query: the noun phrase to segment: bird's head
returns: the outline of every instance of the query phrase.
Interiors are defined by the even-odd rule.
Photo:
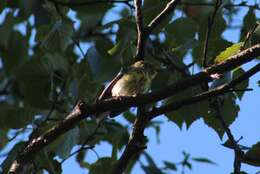
[[[156,67],[156,66],[151,63],[146,61],[141,60],[136,62],[131,66],[132,69],[137,70],[143,71],[148,77],[150,80],[154,79],[157,74],[159,69],[157,68]]]

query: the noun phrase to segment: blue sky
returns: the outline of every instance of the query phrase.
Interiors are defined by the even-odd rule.
[[[217,163],[217,165],[210,165],[199,163],[194,163],[192,171],[186,170],[186,174],[203,174],[212,173],[210,174],[230,173],[233,168],[233,157],[234,159],[233,151],[222,146],[221,143],[223,143],[215,132],[204,124],[202,119],[198,120],[187,130],[185,124],[181,130],[173,123],[168,121],[163,117],[157,119],[164,122],[161,127],[160,140],[159,145],[156,139],[156,135],[154,129],[147,129],[144,134],[149,137],[149,143],[146,151],[151,155],[159,166],[162,167],[163,165],[162,161],[165,160],[175,162],[182,160],[182,150],[190,153],[192,157],[206,157]],[[244,145],[250,146],[260,140],[259,134],[260,130],[260,117],[258,108],[260,95],[259,88],[256,84],[259,79],[260,75],[259,73],[250,80],[250,87],[255,89],[254,91],[245,93],[242,101],[238,101],[240,108],[239,116],[231,126],[231,129],[236,139],[242,136],[245,137],[239,142]],[[87,173],[85,169],[81,169],[72,157],[63,164],[63,174],[70,174],[72,173],[83,174]],[[100,157],[105,156],[110,156],[112,151],[111,147],[104,143],[96,147],[95,150],[99,155]],[[239,30],[228,30],[222,35],[230,41],[234,42],[238,41]],[[260,170],[260,168],[258,168],[243,164],[242,169],[251,174],[255,173]],[[235,24],[241,24],[243,18],[242,17],[246,12],[248,8],[242,8],[242,10],[236,18]],[[116,15],[117,9],[115,8],[111,13],[107,14],[106,22],[113,20],[119,16]],[[89,162],[93,162],[98,159],[94,152],[89,151],[86,160]],[[136,165],[133,172],[134,173],[142,174],[143,172],[138,164]],[[257,62],[251,62],[243,66],[246,70]],[[84,50],[88,49],[88,45],[82,45]],[[141,161],[145,164],[146,162],[142,156]],[[247,1],[253,4],[254,0]],[[226,135],[222,140],[226,141]],[[21,25],[20,27],[19,30],[23,30]],[[122,121],[121,117],[116,119],[118,119]],[[233,1],[237,3],[241,1]],[[259,18],[259,12],[257,14]]]

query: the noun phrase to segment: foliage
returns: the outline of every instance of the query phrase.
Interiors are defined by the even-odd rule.
[[[15,144],[6,155],[0,169],[6,173],[15,157],[22,151],[26,140],[32,136],[37,136],[46,131],[65,118],[79,99],[83,99],[90,104],[94,104],[98,95],[103,88],[120,70],[132,64],[135,55],[137,34],[132,0],[121,3],[102,2],[98,3],[87,3],[88,1],[58,0],[68,5],[60,4],[53,0],[38,1],[28,0],[18,1],[0,1],[1,18],[0,31],[0,114],[0,152],[4,152],[11,144]],[[193,74],[194,66],[201,70],[207,20],[213,11],[213,6],[198,6],[180,5],[175,13],[170,14],[157,26],[147,41],[146,60],[154,63],[162,69],[153,82],[151,89],[155,91]],[[127,143],[130,136],[129,125],[133,124],[136,117],[135,110],[129,108],[123,115],[127,122],[126,124],[119,120],[106,120],[99,125],[92,120],[81,121],[77,126],[60,137],[42,151],[37,153],[34,163],[39,165],[29,170],[31,172],[42,173],[44,170],[54,174],[62,173],[62,160],[68,159],[76,147],[94,146],[105,142],[112,147],[112,154],[108,157],[103,157],[92,163],[86,162],[86,156],[91,149],[85,149],[77,154],[77,162],[92,174],[111,172],[113,166]],[[216,64],[225,60],[239,51],[244,45],[246,34],[257,21],[256,8],[250,7],[243,20],[239,43],[231,43],[227,38],[223,37],[223,33],[230,28],[241,7],[232,6],[227,8],[223,8],[217,13],[208,46],[207,61],[214,60]],[[225,130],[217,119],[208,99],[165,114],[170,121],[177,124],[181,129],[184,123],[189,128],[197,119],[203,119],[206,125],[210,127],[222,138]],[[148,174],[173,172],[187,169],[192,170],[194,162],[210,164],[216,164],[212,161],[203,157],[190,157],[190,154],[183,152],[183,158],[182,162],[163,161],[163,167],[159,167],[156,161],[145,151],[142,155],[147,163],[141,160],[130,161],[127,171],[130,173],[135,164],[139,163],[143,171]],[[241,90],[225,95],[221,105],[221,110],[228,126],[232,124],[238,116],[240,108],[237,103],[237,99],[241,100],[245,91]],[[153,0],[144,0],[143,8],[144,24],[148,25],[165,7],[167,1]],[[188,89],[157,103],[150,104],[147,109],[166,105],[172,102],[191,97],[204,91],[203,86],[197,86]],[[259,166],[259,142],[246,152],[244,162],[252,165]],[[259,26],[246,43],[247,47],[259,42]],[[156,131],[158,142],[160,138],[160,127],[163,122],[157,121],[151,121],[148,126]],[[240,67],[233,71],[231,80],[242,75],[246,72]],[[246,89],[249,85],[249,80],[245,80],[236,89]],[[187,58],[193,63],[193,68],[186,64]],[[202,3],[207,1],[197,0],[187,2]],[[19,135],[24,135],[24,139],[15,139]],[[82,2],[86,2],[82,5],[69,5]],[[233,3],[228,0],[224,3]],[[223,84],[229,81],[224,79]],[[30,136],[31,132],[36,133]],[[149,147],[149,137],[147,139]]]

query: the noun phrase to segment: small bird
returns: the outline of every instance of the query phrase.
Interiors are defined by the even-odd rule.
[[[123,72],[119,73],[109,84],[103,91],[99,97],[98,96],[97,102],[113,97],[134,96],[148,92],[150,88],[152,80],[154,79],[158,72],[154,65],[148,62],[141,60],[136,62],[128,68]],[[117,111],[119,112],[109,113],[110,117],[117,115],[123,111]],[[100,121],[100,117],[106,117],[104,116],[97,116],[97,117]]]

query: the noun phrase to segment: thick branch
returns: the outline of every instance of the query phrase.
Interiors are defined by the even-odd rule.
[[[127,166],[131,160],[132,160],[137,156],[146,148],[145,143],[144,130],[149,120],[148,119],[142,111],[137,117],[133,126],[133,131],[129,140],[129,141],[126,146],[123,153],[117,162],[113,169],[112,174],[120,174],[124,172],[127,167]]]
[[[223,73],[231,70],[241,65],[254,59],[255,57],[260,56],[260,44],[256,45],[233,56],[232,56],[227,60],[207,68],[203,71],[187,78],[180,80],[173,84],[159,91],[134,97],[126,97],[106,100],[93,105],[87,105],[82,102],[79,103],[74,109],[66,118],[66,119],[47,131],[43,134],[36,138],[32,139],[32,141],[28,142],[26,147],[21,154],[20,153],[14,162],[10,170],[12,173],[17,173],[21,172],[25,164],[29,163],[32,158],[41,150],[60,136],[66,132],[74,127],[78,123],[82,120],[91,115],[96,114],[103,112],[116,110],[122,108],[126,108],[136,106],[141,106],[158,101],[173,95],[190,87],[201,84],[202,82],[211,81],[210,75],[217,73]]]
[[[150,22],[146,28],[146,34],[148,35],[152,33],[152,32],[156,27],[157,26],[167,17],[171,14],[176,7],[177,5],[181,0],[171,0],[161,12],[158,16],[157,16]]]

